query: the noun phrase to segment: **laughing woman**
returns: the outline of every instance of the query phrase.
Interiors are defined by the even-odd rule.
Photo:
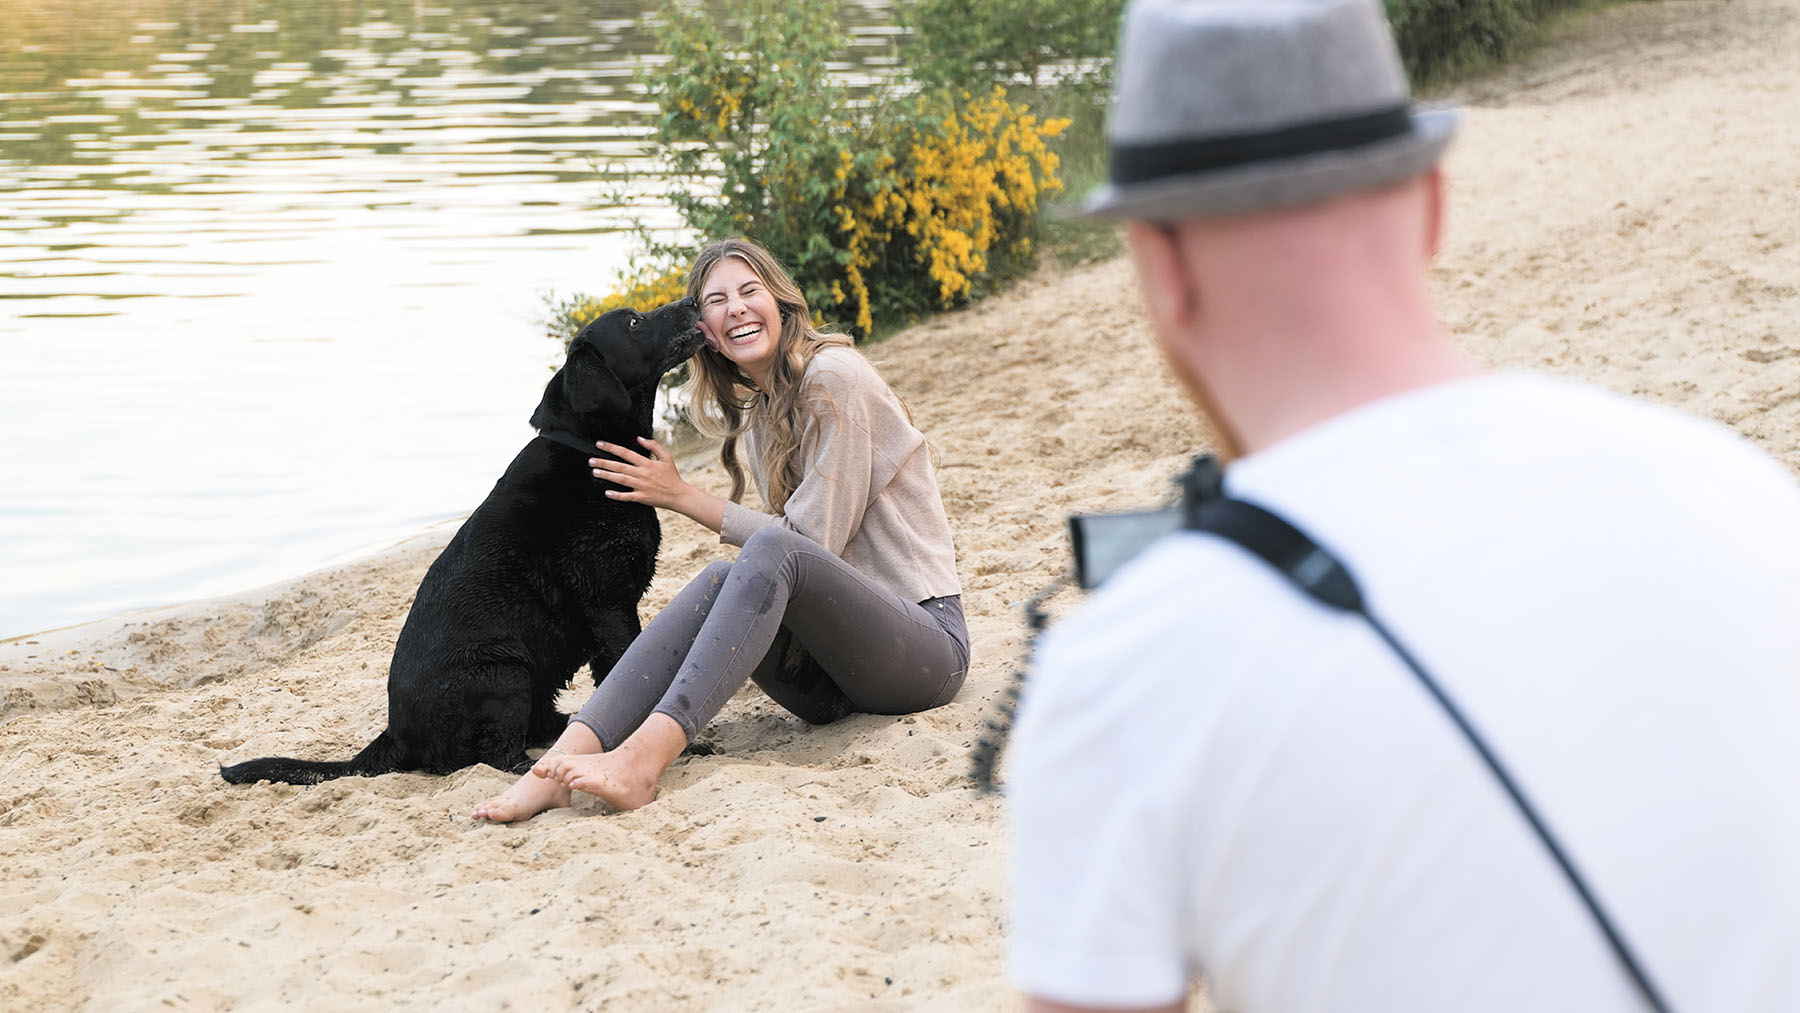
[[[636,448],[600,445],[618,460],[592,459],[593,475],[626,488],[608,495],[683,513],[741,547],[734,562],[713,562],[647,626],[545,755],[506,792],[476,807],[474,817],[506,823],[570,803],[572,789],[588,793],[623,811],[652,801],[660,775],[748,678],[785,709],[814,724],[853,713],[908,714],[944,705],[956,695],[968,667],[969,649],[949,527],[924,438],[900,401],[846,337],[815,330],[802,292],[769,253],[754,242],[731,238],[706,247],[689,270],[687,292],[699,302],[708,344],[693,361],[693,414],[702,430],[723,438],[722,459],[734,485],[728,501],[682,480],[670,454],[651,439]],[[758,512],[739,504],[745,481],[739,446],[763,501],[774,513]]]

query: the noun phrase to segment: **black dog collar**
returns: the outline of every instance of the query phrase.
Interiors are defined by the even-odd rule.
[[[624,462],[618,455],[600,451],[595,442],[570,432],[557,430],[539,430],[538,436],[582,453],[589,458],[598,458]],[[597,479],[606,489],[614,491],[629,491],[627,487],[609,481]]]
[[[595,441],[585,439],[575,434],[566,431],[552,430],[539,430],[538,436],[552,441],[583,453],[590,457],[604,457],[609,455],[603,454],[598,448]]]

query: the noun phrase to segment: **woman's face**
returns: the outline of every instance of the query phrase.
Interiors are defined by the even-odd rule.
[[[765,389],[774,364],[781,331],[781,318],[778,304],[760,278],[744,260],[728,255],[707,275],[700,292],[701,323],[709,343]]]

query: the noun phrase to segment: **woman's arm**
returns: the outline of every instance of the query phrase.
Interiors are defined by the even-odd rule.
[[[719,533],[728,544],[742,545],[757,528],[775,523],[810,538],[840,556],[860,526],[865,511],[879,484],[892,476],[892,461],[899,460],[909,448],[897,445],[878,450],[877,441],[923,440],[885,400],[891,397],[867,363],[848,368],[816,362],[817,371],[809,370],[807,381],[817,386],[802,399],[804,415],[797,454],[803,465],[803,475],[780,514],[762,513],[694,487],[681,478],[671,455],[654,440],[639,437],[643,451],[601,442],[599,449],[617,459],[594,458],[589,461],[594,477],[625,486],[627,491],[608,491],[608,497],[674,510]]]
[[[626,487],[622,490],[609,490],[605,495],[616,500],[643,503],[681,513],[715,532],[721,531],[725,510],[725,499],[689,484],[682,479],[670,453],[652,438],[640,437],[639,442],[647,451],[647,455],[636,450],[603,442],[597,444],[598,449],[618,459],[599,457],[588,460],[593,476]]]
[[[725,523],[721,533],[726,543],[742,545],[757,528],[775,523],[803,535],[841,556],[861,525],[866,510],[876,491],[877,459],[882,456],[870,427],[870,392],[862,386],[874,376],[865,377],[826,367],[807,376],[813,386],[802,400],[803,421],[796,455],[802,463],[802,478],[777,516],[734,505],[726,507]]]

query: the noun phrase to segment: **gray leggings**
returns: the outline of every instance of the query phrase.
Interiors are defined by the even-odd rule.
[[[594,731],[604,749],[614,749],[654,711],[675,719],[691,742],[748,677],[774,701],[811,724],[829,723],[851,713],[907,714],[934,708],[953,700],[967,672],[970,648],[959,596],[910,602],[885,589],[811,539],[771,525],[753,532],[734,561],[710,564],[654,618],[615,665],[573,719]]]

